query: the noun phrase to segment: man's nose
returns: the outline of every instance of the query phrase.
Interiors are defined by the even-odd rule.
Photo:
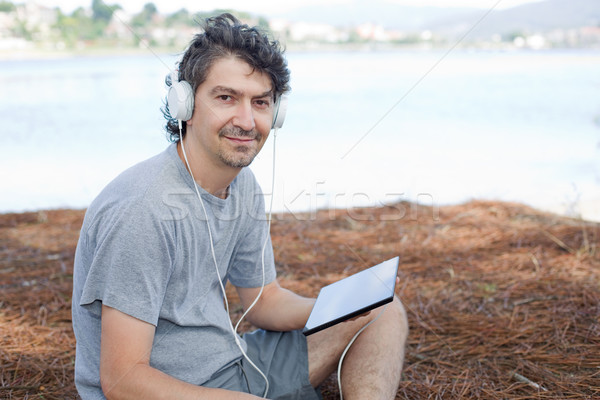
[[[254,129],[256,125],[255,124],[254,115],[251,103],[241,102],[236,109],[236,113],[233,119],[233,125],[238,127],[246,131],[250,131]]]

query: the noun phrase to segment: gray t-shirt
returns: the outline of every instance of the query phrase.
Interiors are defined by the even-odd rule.
[[[75,384],[83,399],[104,399],[100,386],[99,367],[101,326],[100,321],[102,303],[155,326],[156,330],[150,361],[152,366],[178,379],[195,384],[202,384],[221,368],[240,358],[241,353],[234,340],[211,252],[206,219],[192,181],[173,144],[162,153],[125,171],[104,189],[87,210],[75,256],[72,316],[76,340]],[[228,199],[220,199],[199,188],[208,214],[217,262],[222,279],[240,287],[260,287],[263,281],[262,248],[268,233],[262,192],[251,171],[245,167],[231,183]],[[264,261],[265,284],[276,279],[271,241],[267,239]]]

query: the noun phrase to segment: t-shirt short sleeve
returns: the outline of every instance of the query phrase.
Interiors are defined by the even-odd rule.
[[[158,218],[154,218],[143,204],[134,203],[127,205],[116,213],[107,214],[108,221],[104,219],[102,213],[97,214],[95,223],[89,228],[97,232],[87,232],[87,236],[96,242],[87,244],[94,252],[83,288],[80,304],[95,314],[100,315],[101,303],[156,326],[172,266],[173,240],[168,237],[170,230],[160,225],[166,223]]]

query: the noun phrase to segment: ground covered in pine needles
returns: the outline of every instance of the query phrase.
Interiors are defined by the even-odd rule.
[[[478,201],[460,205],[435,208],[399,203],[387,207],[344,210],[327,210],[306,214],[283,214],[275,216],[272,234],[281,285],[304,295],[315,296],[320,287],[397,255],[401,256],[400,281],[396,291],[407,309],[410,327],[403,375],[397,399],[589,399],[600,398],[600,224],[555,216],[517,204]],[[82,210],[54,210],[0,216],[0,399],[76,399],[73,382],[74,348],[70,311],[74,251],[83,216]],[[323,387],[324,399],[337,399],[337,384],[333,376]],[[239,306],[231,306],[234,319],[239,317]]]

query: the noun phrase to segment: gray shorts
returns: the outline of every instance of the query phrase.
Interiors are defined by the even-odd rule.
[[[257,330],[243,336],[248,346],[247,354],[254,363],[267,377],[269,381],[269,390],[266,398],[282,400],[309,400],[322,398],[319,390],[312,387],[309,381],[308,368],[308,355],[306,338],[300,331],[280,332]],[[226,389],[253,394],[262,397],[266,386],[264,379],[243,357],[240,361],[234,363],[214,374],[209,381],[205,382],[202,386]]]

